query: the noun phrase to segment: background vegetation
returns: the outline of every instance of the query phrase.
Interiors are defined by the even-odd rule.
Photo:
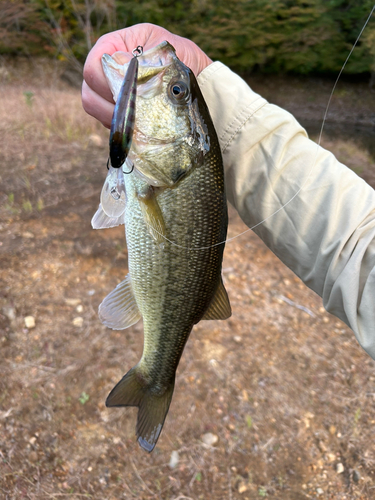
[[[135,0],[127,1],[105,0],[4,0],[0,6],[0,54],[49,55],[66,59],[76,66],[82,63],[90,48],[103,33],[141,22],[149,22],[161,25],[174,32],[192,39],[214,59],[219,59],[244,75],[255,69],[263,72],[304,74],[337,72],[341,67],[360,30],[372,9],[374,0],[238,0],[231,2],[224,0]],[[375,20],[373,16],[346,68],[347,72],[352,74],[375,73]]]

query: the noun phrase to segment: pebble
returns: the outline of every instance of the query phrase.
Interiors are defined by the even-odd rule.
[[[176,450],[172,451],[169,463],[169,467],[172,469],[176,467],[178,465],[179,461],[179,455],[178,451],[174,451]]]
[[[323,495],[324,493],[323,489],[321,488],[317,488],[316,492],[317,492],[318,495]]]
[[[344,468],[343,464],[342,463],[338,463],[336,466],[336,472],[339,474],[343,473],[345,469]]]
[[[307,412],[304,416],[303,420],[305,424],[305,428],[307,429],[310,428],[310,420],[314,418],[314,414],[310,413],[312,412]]]
[[[238,486],[238,492],[241,494],[247,491],[248,489],[248,485],[243,481],[241,481]]]
[[[209,446],[212,446],[218,442],[218,436],[214,434],[210,433],[207,433],[203,435],[202,438],[203,443]]]
[[[233,339],[236,343],[240,343],[242,341],[242,337],[238,335],[237,335],[233,337]]]
[[[29,232],[25,232],[21,235],[23,236],[21,237],[28,238],[30,239],[35,237],[33,233]]]
[[[66,298],[65,301],[66,304],[70,306],[77,306],[81,303],[81,299],[77,298]]]
[[[78,327],[82,327],[83,325],[83,318],[81,317],[78,317],[74,318],[72,323],[73,323],[74,326]]]
[[[4,307],[3,310],[3,312],[5,315],[10,321],[14,321],[16,319],[16,315],[15,308],[11,307]]]
[[[78,313],[82,313],[83,311],[83,307],[80,303],[76,308],[76,310]]]
[[[34,436],[30,438],[29,441],[30,444],[33,445],[36,443],[37,440],[38,439]]]
[[[357,483],[358,483],[361,478],[361,476],[358,470],[354,469],[352,475],[353,481]]]
[[[25,324],[26,328],[31,329],[35,327],[35,318],[32,316],[26,316],[24,319]]]
[[[324,453],[325,452],[327,451],[327,448],[324,442],[323,441],[319,441],[318,445],[320,449],[320,451]]]

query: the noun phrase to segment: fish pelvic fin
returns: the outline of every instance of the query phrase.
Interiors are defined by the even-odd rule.
[[[220,282],[216,290],[213,298],[211,302],[202,319],[205,320],[224,320],[229,318],[232,313],[228,295],[223,283],[222,278],[220,278]]]
[[[115,330],[121,330],[129,327],[138,322],[141,318],[141,314],[136,303],[131,283],[130,275],[128,274],[122,282],[109,294],[105,298],[99,306],[99,318],[104,325]]]
[[[139,445],[146,451],[150,453],[154,448],[160,435],[172,398],[174,387],[174,380],[168,387],[161,390],[146,383],[138,366],[136,366],[129,371],[112,390],[106,400],[106,406],[111,407],[134,406],[139,408],[138,413],[136,429],[136,434]]]

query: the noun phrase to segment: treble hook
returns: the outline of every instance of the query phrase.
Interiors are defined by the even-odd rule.
[[[135,163],[131,162],[132,166],[130,171],[128,172],[124,172],[124,170],[122,170],[123,174],[127,175],[132,173],[134,169],[134,164]]]
[[[127,175],[132,173],[134,169],[134,164],[135,163],[131,162],[132,163],[132,167],[130,171],[128,172],[124,172],[124,170],[122,170],[123,173]],[[108,157],[107,162],[107,170],[109,170],[110,158],[111,157]]]

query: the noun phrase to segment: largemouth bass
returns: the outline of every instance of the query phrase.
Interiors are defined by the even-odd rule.
[[[139,56],[135,121],[132,145],[123,169],[132,173],[124,176],[126,201],[124,213],[118,217],[108,217],[100,207],[93,220],[93,227],[109,227],[125,221],[129,274],[104,300],[98,309],[102,323],[113,329],[124,329],[144,318],[144,347],[141,359],[112,390],[106,401],[107,406],[135,406],[139,408],[136,431],[139,445],[149,453],[153,450],[161,432],[171,401],[174,388],[176,370],[186,342],[194,325],[203,319],[227,319],[231,314],[229,300],[221,278],[222,259],[227,230],[227,210],[222,159],[218,139],[207,107],[193,73],[177,57],[174,49],[167,41]],[[116,56],[104,55],[102,61],[105,74],[116,101],[128,66],[116,63]]]

